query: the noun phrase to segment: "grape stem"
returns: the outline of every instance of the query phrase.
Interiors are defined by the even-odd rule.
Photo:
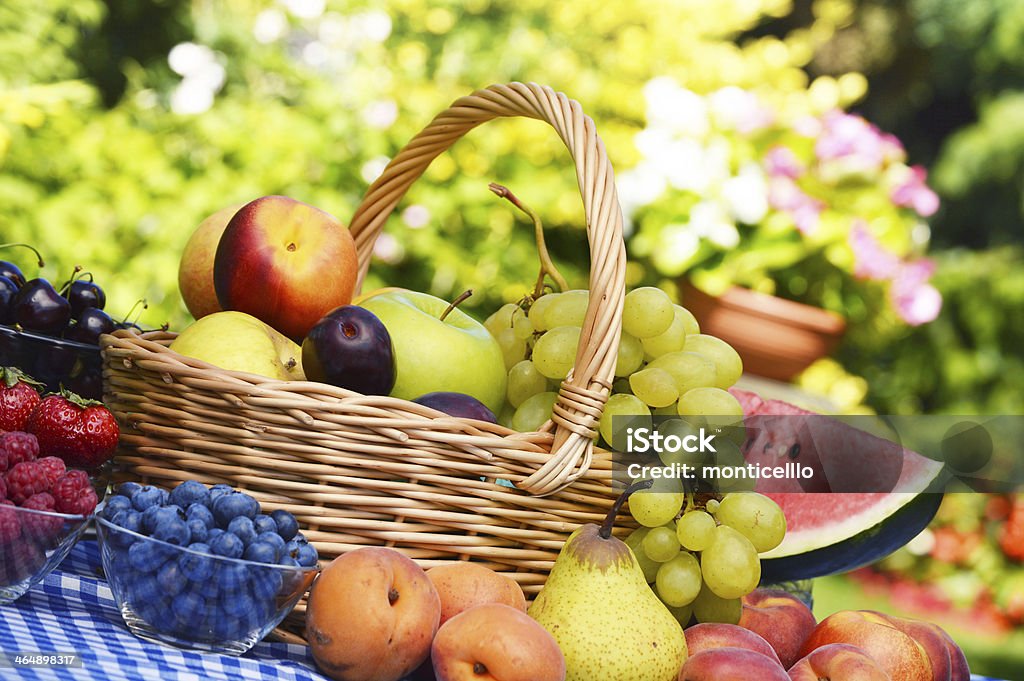
[[[444,321],[447,316],[460,304],[467,299],[473,294],[473,290],[469,289],[460,294],[457,298],[452,301],[442,313],[439,318],[440,321]]]
[[[534,299],[541,297],[544,292],[544,281],[545,275],[550,276],[560,291],[568,290],[568,283],[558,270],[551,259],[545,243],[543,225],[538,214],[523,202],[508,188],[500,184],[491,182],[488,188],[498,196],[507,200],[513,205],[528,216],[534,223],[536,241],[539,258],[541,263],[540,270],[533,294]]]
[[[36,255],[39,267],[41,268],[45,266],[44,260],[38,250],[34,247],[28,244],[22,243],[8,243],[4,244],[0,244],[0,248],[3,248],[17,246],[24,247],[30,249]]]
[[[598,533],[601,538],[606,539],[611,538],[614,522],[622,506],[631,494],[637,491],[650,488],[654,483],[654,479],[648,479],[635,482],[627,487],[614,503],[607,515]]]

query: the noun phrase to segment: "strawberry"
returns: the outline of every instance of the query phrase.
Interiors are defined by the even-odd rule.
[[[119,428],[112,413],[99,402],[84,399],[66,390],[59,394],[52,394],[44,397],[29,419],[25,429],[37,437],[42,453],[61,457],[69,467],[93,468],[107,461],[113,454],[119,441]]]
[[[12,367],[1,367],[0,372],[0,431],[23,431],[26,423],[33,411],[41,400],[40,394],[38,389],[42,384],[29,377],[16,368]]]

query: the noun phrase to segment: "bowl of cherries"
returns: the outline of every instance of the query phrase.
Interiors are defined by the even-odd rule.
[[[122,328],[136,327],[133,323],[116,321],[105,311],[106,295],[102,288],[77,266],[70,280],[58,287],[42,277],[27,279],[16,264],[0,260],[0,366],[15,366],[44,384],[48,391],[58,391],[63,387],[89,399],[100,399],[102,395],[102,363],[98,342],[101,335]],[[5,244],[0,246],[24,246],[34,251],[33,247],[22,244]],[[39,267],[43,266],[43,259],[39,256]]]

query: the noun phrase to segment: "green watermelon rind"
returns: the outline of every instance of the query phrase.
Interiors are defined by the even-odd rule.
[[[906,503],[900,504],[869,527],[848,537],[836,538],[826,545],[821,545],[821,534],[833,530],[829,527],[807,532],[807,543],[792,542],[784,556],[775,551],[761,555],[762,583],[766,584],[816,578],[851,571],[878,561],[904,545],[926,528],[934,517],[944,495],[936,492],[898,494],[911,497]],[[817,536],[817,547],[813,548],[810,542]],[[861,520],[863,514],[855,516]]]

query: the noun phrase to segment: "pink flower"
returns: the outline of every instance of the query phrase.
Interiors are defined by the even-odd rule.
[[[823,118],[824,128],[815,145],[815,153],[819,160],[826,161],[842,159],[848,164],[863,170],[880,169],[892,151],[890,137],[883,136],[877,127],[869,123],[862,117],[836,110],[825,114]]]
[[[764,166],[767,173],[773,176],[781,176],[796,179],[805,171],[805,167],[793,151],[785,146],[778,145],[773,147],[765,154],[764,161]]]
[[[933,260],[921,259],[911,262],[903,263],[893,280],[890,292],[890,298],[900,317],[909,324],[915,326],[933,321],[938,315],[942,306],[942,297],[940,292],[928,282],[934,272],[935,266]]]
[[[892,279],[900,273],[901,261],[897,255],[885,249],[875,237],[864,220],[858,219],[854,223],[849,233],[849,242],[854,255],[854,276],[862,279],[883,280]]]
[[[891,191],[890,197],[894,204],[899,206],[912,207],[921,217],[928,217],[934,214],[939,206],[939,199],[936,193],[926,185],[927,171],[921,166],[917,165],[910,168],[905,180]]]
[[[805,235],[812,234],[817,228],[820,216],[825,207],[825,203],[808,195],[789,177],[782,175],[778,175],[771,178],[769,182],[769,203],[773,208],[787,212],[792,216],[799,231]]]

